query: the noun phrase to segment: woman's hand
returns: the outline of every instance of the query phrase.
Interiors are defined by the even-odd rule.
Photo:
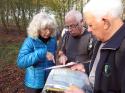
[[[54,56],[51,52],[47,52],[46,57],[49,61],[53,61],[54,64],[55,62]]]

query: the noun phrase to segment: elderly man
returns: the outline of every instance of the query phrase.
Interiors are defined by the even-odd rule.
[[[91,52],[93,51],[91,51],[93,47],[93,38],[91,38],[91,34],[89,32],[88,33],[84,27],[83,29],[84,22],[82,16],[82,15],[79,11],[73,10],[72,10],[68,12],[65,17],[65,21],[66,29],[68,29],[68,30],[65,34],[62,41],[63,41],[62,46],[62,50],[60,54],[59,53],[60,57],[59,59],[60,63],[64,64],[67,62],[65,61],[70,62],[79,62],[83,64],[84,64],[87,75],[89,71],[89,67]]]
[[[91,83],[93,88],[93,93],[125,93],[125,50],[125,25],[122,20],[121,17],[123,10],[122,1],[120,0],[90,0],[85,6],[83,11],[85,18],[85,20],[88,26],[88,31],[92,33],[98,40],[99,41],[96,46],[94,50],[94,52],[91,63],[92,63],[91,67],[91,71],[89,77]],[[75,89],[70,88],[64,93],[85,93],[87,92],[80,90],[82,89],[74,88]],[[78,67],[77,65],[72,67],[73,69],[77,69]]]

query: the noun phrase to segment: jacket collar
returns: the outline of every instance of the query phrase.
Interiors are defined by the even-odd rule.
[[[123,24],[119,30],[114,34],[110,40],[109,39],[107,43],[106,41],[106,43],[103,47],[102,49],[108,49],[115,50],[120,47],[121,41],[122,43],[123,38],[125,38],[125,24]]]

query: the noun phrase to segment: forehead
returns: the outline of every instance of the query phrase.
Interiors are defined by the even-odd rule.
[[[87,11],[84,15],[84,18],[87,24],[88,24],[92,22],[93,23],[97,21],[96,17],[90,13],[88,12]]]
[[[73,16],[69,17],[68,16],[65,20],[65,23],[68,24],[77,23],[77,21],[75,17]]]

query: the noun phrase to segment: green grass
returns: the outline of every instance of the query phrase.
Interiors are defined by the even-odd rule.
[[[16,60],[18,53],[21,43],[9,43],[7,44],[2,45],[1,43],[0,48],[0,60],[4,61],[5,63],[6,65],[6,63],[9,64],[7,63],[11,64],[15,64],[16,62]]]

